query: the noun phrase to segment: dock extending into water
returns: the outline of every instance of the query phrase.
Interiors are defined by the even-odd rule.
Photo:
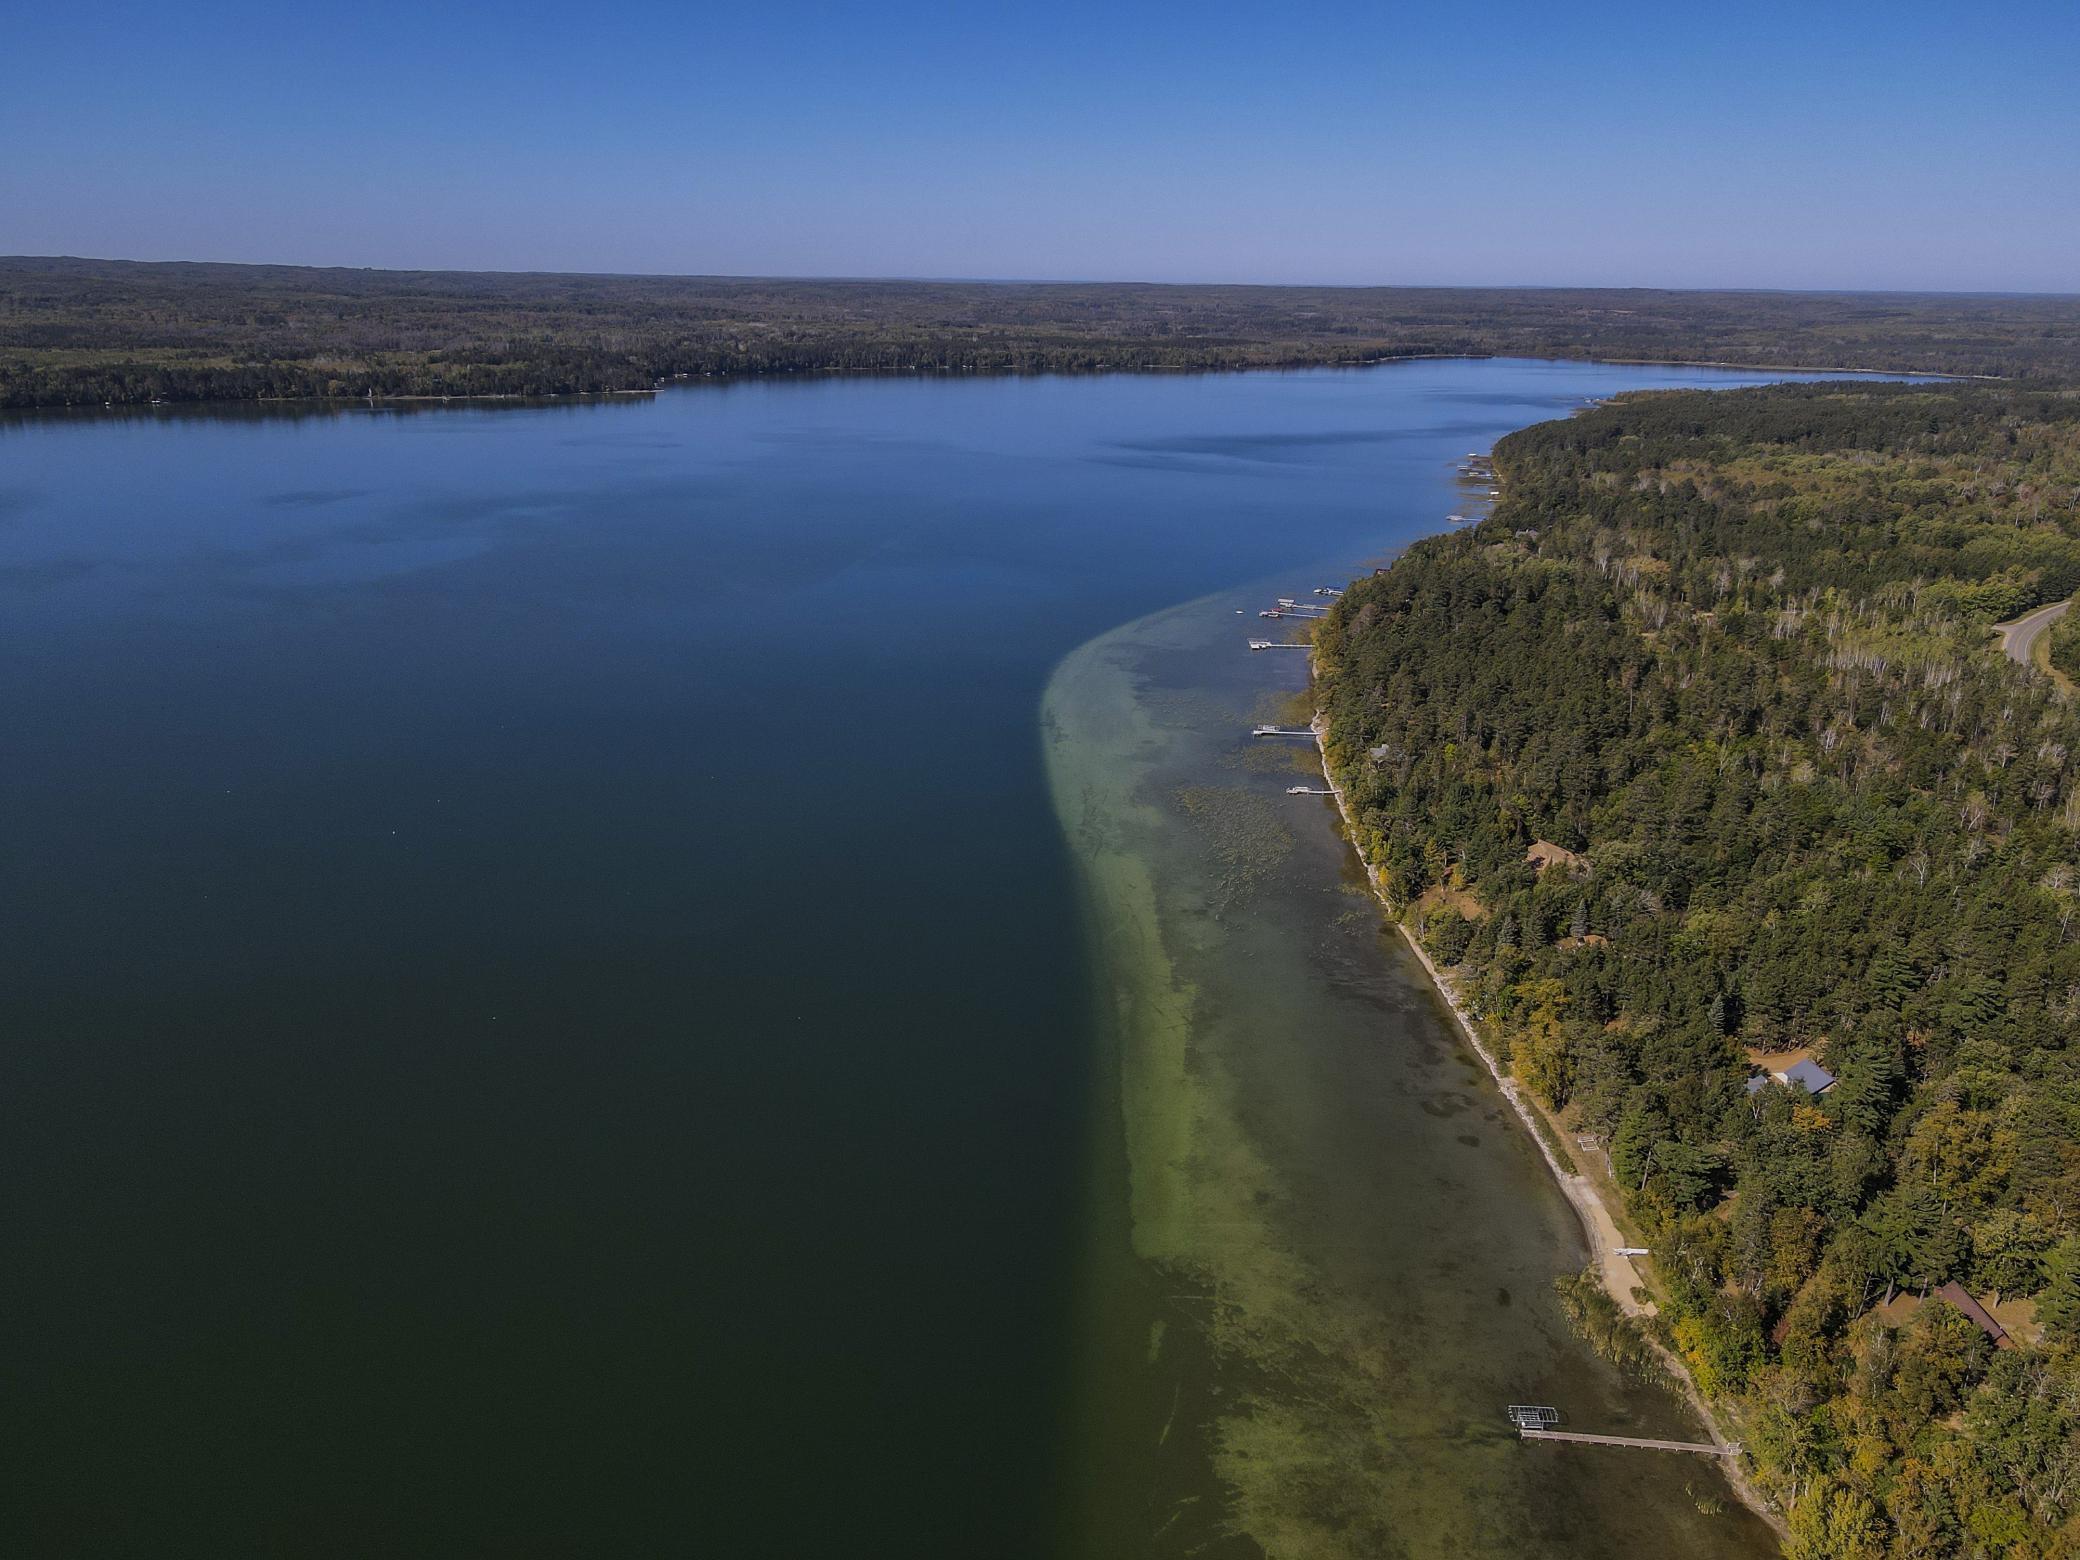
[[[1557,1429],[1561,1416],[1557,1409],[1549,1405],[1511,1404],[1505,1408],[1505,1415],[1523,1440],[1536,1440],[1721,1456],[1737,1456],[1742,1449],[1737,1445],[1609,1435]]]
[[[1521,1439],[1552,1441],[1721,1456],[1737,1456],[1741,1449],[1737,1444],[1697,1443],[1648,1438],[1626,1437],[1520,1426],[1518,1432]]]

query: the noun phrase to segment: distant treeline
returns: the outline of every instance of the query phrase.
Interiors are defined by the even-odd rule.
[[[2080,379],[2080,297],[1755,293],[1588,289],[1343,288],[843,281],[393,271],[0,257],[0,408],[301,397],[540,395],[644,390],[677,377],[853,372],[1003,373],[1337,365],[1421,355],[1507,355],[1882,369],[2041,379]]]

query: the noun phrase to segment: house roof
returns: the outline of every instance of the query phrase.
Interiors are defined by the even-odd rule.
[[[1935,1296],[1953,1305],[1978,1326],[1998,1345],[2006,1345],[2008,1341],[2006,1330],[1958,1282],[1952,1281],[1942,1285],[1934,1291]]]
[[[1811,1095],[1818,1095],[1835,1085],[1837,1079],[1825,1069],[1809,1059],[1801,1059],[1785,1069],[1751,1077],[1746,1080],[1746,1090],[1751,1095],[1759,1093],[1771,1080],[1800,1089]]]
[[[1526,850],[1525,860],[1532,865],[1535,871],[1542,872],[1552,865],[1564,865],[1569,872],[1579,873],[1588,867],[1588,862],[1585,857],[1551,842],[1536,839]]]
[[[1809,1094],[1817,1095],[1832,1087],[1837,1081],[1834,1076],[1814,1061],[1806,1060],[1793,1064],[1780,1075],[1784,1082],[1804,1088]]]

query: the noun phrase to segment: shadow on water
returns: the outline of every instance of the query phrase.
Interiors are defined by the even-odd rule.
[[[1502,1421],[1506,1401],[1555,1402],[1584,1428],[1692,1438],[1697,1430],[1671,1395],[1629,1383],[1573,1336],[1552,1287],[1587,1255],[1572,1214],[1368,893],[1327,802],[1284,790],[1315,771],[1311,745],[1249,745],[1250,723],[1284,714],[1302,659],[1247,655],[1234,608],[1258,597],[1222,596],[1154,615],[1088,643],[1062,662],[1046,694],[1043,724],[1054,797],[1082,874],[1113,1120],[1100,1122],[1092,1156],[1082,1392],[1075,1440],[1085,1496],[1063,1550],[1077,1556],[1689,1555],[1734,1557],[1772,1553],[1767,1529],[1738,1506],[1710,1464],[1676,1455],[1521,1445]]]

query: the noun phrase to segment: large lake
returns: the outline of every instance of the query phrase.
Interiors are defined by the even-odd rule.
[[[1252,376],[744,383],[587,405],[23,418],[0,424],[0,1057],[0,1261],[9,1460],[0,1549],[15,1556],[974,1556],[1382,1553],[1756,1554],[1760,1537],[1701,1460],[1520,1446],[1499,1432],[1499,1405],[1518,1392],[1564,1393],[1578,1418],[1681,1427],[1671,1402],[1616,1379],[1566,1332],[1550,1282],[1583,1260],[1574,1223],[1352,879],[1330,814],[1240,730],[1299,683],[1300,656],[1248,655],[1256,605],[1367,568],[1465,503],[1453,459],[1621,388],[1751,382],[1755,375],[1514,360]]]

